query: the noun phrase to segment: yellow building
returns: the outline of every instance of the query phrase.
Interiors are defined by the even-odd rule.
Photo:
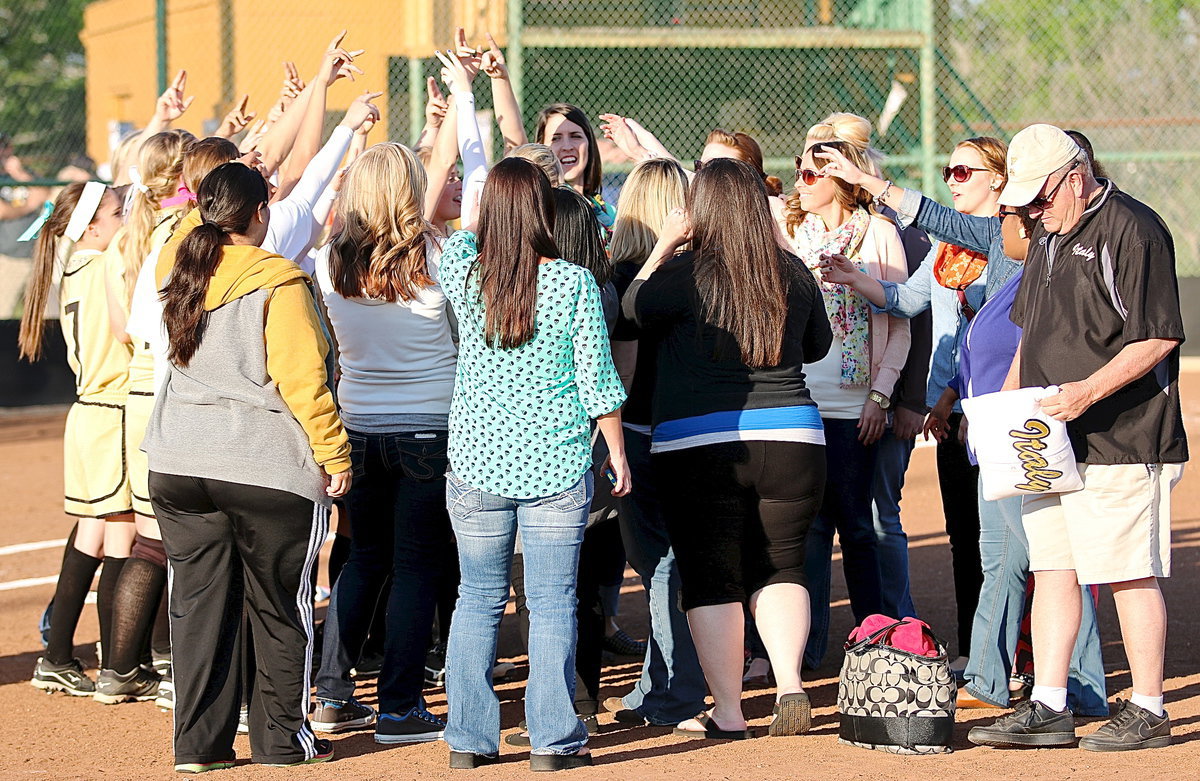
[[[471,41],[483,41],[483,32],[490,29],[503,46],[506,8],[503,0],[339,0],[166,0],[166,68],[169,78],[182,68],[188,71],[187,91],[196,101],[177,125],[200,135],[212,130],[242,94],[250,94],[250,107],[263,118],[278,96],[283,76],[283,61],[294,61],[305,81],[315,74],[329,40],[342,29],[348,30],[344,48],[367,50],[355,63],[365,72],[355,83],[340,81],[329,91],[329,110],[344,109],[355,96],[366,89],[388,93],[380,102],[385,134],[388,126],[389,97],[398,91],[407,94],[409,57],[426,58],[450,44],[454,26],[465,26]],[[151,117],[158,92],[157,0],[96,0],[85,8],[82,37],[87,63],[87,123],[88,153],[99,162],[109,158],[110,131],[114,121],[140,127]],[[406,138],[406,129],[393,129],[392,137]]]

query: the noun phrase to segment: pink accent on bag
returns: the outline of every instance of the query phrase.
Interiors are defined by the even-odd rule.
[[[910,617],[899,620],[879,614],[874,614],[867,617],[862,624],[851,632],[848,642],[852,644],[864,641],[884,629],[891,628],[873,640],[874,644],[884,644],[902,651],[916,655],[932,658],[939,656],[936,640],[930,627],[919,619]]]

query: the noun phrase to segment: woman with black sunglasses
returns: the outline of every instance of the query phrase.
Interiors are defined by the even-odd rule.
[[[993,570],[1003,566],[998,555],[981,556],[981,506],[977,490],[977,468],[972,466],[959,434],[962,417],[956,398],[945,390],[957,373],[961,338],[977,310],[1020,270],[1020,264],[1005,255],[997,199],[1006,179],[1007,146],[997,138],[981,137],[965,140],[957,146],[942,174],[953,196],[954,208],[943,206],[915,191],[904,190],[856,165],[833,150],[825,154],[825,173],[862,187],[896,212],[902,225],[914,223],[937,240],[923,264],[907,283],[898,285],[873,280],[835,257],[822,270],[825,281],[849,285],[888,313],[907,318],[932,308],[934,348],[931,358],[927,402],[932,409],[924,430],[938,440],[937,461],[944,513],[951,542],[958,623],[958,658],[951,666],[970,686],[960,694],[960,703],[1002,706],[1008,702],[1008,662],[999,636],[1005,602],[1020,599],[1015,595],[981,605],[980,592],[984,582],[984,567]],[[1003,535],[1003,520],[983,507],[985,547],[989,535]],[[973,638],[972,625],[980,627],[980,636]]]

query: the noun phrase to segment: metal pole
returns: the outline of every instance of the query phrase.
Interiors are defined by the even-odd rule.
[[[156,0],[155,11],[156,44],[157,56],[157,91],[159,95],[166,90],[168,82],[167,51],[167,13],[166,0]]]
[[[419,58],[409,57],[407,61],[408,69],[409,138],[409,146],[415,145],[423,128],[425,99],[425,82],[423,61]]]
[[[936,169],[937,136],[936,127],[937,101],[936,78],[936,47],[934,10],[936,0],[923,0],[922,32],[924,37],[920,53],[920,93],[922,190],[929,195],[936,192],[938,181]]]
[[[510,81],[519,106],[523,106],[523,56],[524,52],[522,40],[523,24],[523,0],[508,0],[507,11],[507,50],[505,56],[508,68]]]

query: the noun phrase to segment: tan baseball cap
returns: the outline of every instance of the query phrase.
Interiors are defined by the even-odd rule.
[[[1008,150],[1007,159],[1008,180],[999,198],[1000,205],[1017,207],[1025,206],[1035,199],[1050,175],[1075,160],[1082,150],[1061,128],[1047,124],[1034,124],[1023,129],[1014,136]]]

